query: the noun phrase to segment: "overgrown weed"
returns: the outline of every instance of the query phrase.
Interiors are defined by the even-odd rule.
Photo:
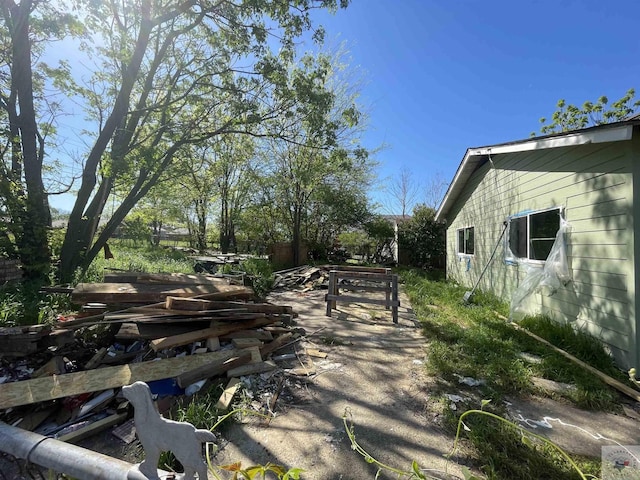
[[[428,345],[427,369],[430,374],[440,379],[442,391],[455,385],[474,402],[478,397],[492,400],[494,412],[501,416],[506,412],[498,406],[506,396],[524,396],[536,393],[551,396],[561,396],[583,409],[616,411],[620,408],[617,393],[592,374],[523,332],[515,329],[499,316],[508,315],[508,305],[489,293],[476,291],[471,305],[465,305],[462,299],[467,288],[445,281],[432,279],[430,274],[415,270],[408,270],[401,273],[414,310],[420,320]],[[550,472],[548,478],[574,478],[564,466],[558,468],[556,459],[541,446],[527,447],[526,452],[519,441],[514,443],[514,432],[503,425],[499,426],[481,418],[473,420],[468,438],[488,478],[534,478],[542,470]],[[615,378],[625,381],[625,375],[617,369],[599,341],[575,330],[569,325],[561,325],[546,318],[537,317],[524,320],[522,326]],[[534,376],[575,385],[575,389],[560,393],[543,392],[535,388],[532,382]],[[455,412],[449,406],[450,402],[443,402],[446,424],[454,429],[465,404],[458,404]],[[463,376],[483,381],[483,385],[468,387],[459,383]],[[520,356],[524,352],[540,356],[540,363],[530,363]],[[585,471],[590,472],[595,468],[590,462],[584,462]]]

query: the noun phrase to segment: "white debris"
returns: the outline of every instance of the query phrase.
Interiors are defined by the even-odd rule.
[[[472,377],[465,377],[457,374],[453,374],[458,378],[459,383],[460,383],[473,387],[474,387],[486,384],[485,380],[481,379],[476,379]]]
[[[464,398],[458,395],[452,394],[445,394],[444,396],[451,401],[455,403],[456,403],[460,402],[464,400]]]

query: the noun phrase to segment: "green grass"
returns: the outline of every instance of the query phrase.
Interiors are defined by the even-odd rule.
[[[515,329],[499,316],[508,316],[508,305],[489,293],[476,292],[471,305],[465,305],[462,300],[467,288],[445,281],[431,273],[414,270],[401,271],[401,276],[428,343],[428,373],[439,379],[440,393],[451,393],[453,387],[470,399],[466,404],[459,404],[456,411],[450,410],[448,401],[441,402],[449,428],[454,428],[460,415],[465,409],[478,407],[481,399],[491,399],[490,411],[504,416],[503,400],[507,397],[525,396],[535,394],[553,397],[561,396],[581,408],[596,410],[617,411],[619,407],[618,394],[595,376],[523,332]],[[486,475],[490,478],[518,479],[523,478],[537,478],[540,471],[549,472],[544,478],[573,478],[567,463],[541,446],[528,447],[520,442],[517,431],[511,427],[499,425],[487,418],[473,418],[467,437]],[[617,369],[599,341],[585,334],[576,332],[570,325],[560,325],[546,318],[538,317],[522,320],[522,326],[609,375],[624,381],[626,376]],[[575,390],[560,394],[536,390],[531,380],[533,376],[575,385]],[[458,383],[459,375],[484,380],[485,384],[478,387],[468,387]],[[539,364],[530,364],[519,356],[522,351],[542,357]],[[580,465],[586,473],[594,471],[596,463],[582,459]]]
[[[78,272],[74,283],[87,282],[102,282],[105,269],[113,269],[149,273],[194,273],[194,260],[190,259],[179,250],[167,249],[161,247],[143,246],[138,247],[116,244],[110,245],[114,258],[106,259],[101,255],[95,258],[86,273]]]
[[[267,259],[254,258],[250,258],[240,263],[239,269],[247,274],[256,295],[260,298],[265,298],[268,293],[272,290],[274,282],[273,268],[271,264]]]
[[[57,315],[74,311],[68,294],[58,294],[40,293],[41,284],[26,282],[13,282],[0,287],[0,326],[30,325],[53,322]],[[170,273],[174,272],[193,273],[194,262],[179,251],[154,247],[129,247],[118,245],[110,246],[115,258],[107,260],[101,255],[96,258],[85,273],[77,272],[73,284],[84,282],[103,282],[105,269],[109,268],[150,273]]]
[[[473,415],[464,419],[464,423],[468,429],[465,434],[481,463],[480,469],[487,479],[506,479],[513,480],[541,478],[552,480],[577,480],[581,478],[566,459],[554,448],[543,443],[527,437],[527,441],[523,441],[522,430],[483,415]],[[588,474],[596,476],[600,474],[600,461],[572,455],[572,459],[584,474]],[[454,432],[457,425],[459,416],[449,410],[445,417],[445,421],[450,430]]]
[[[58,314],[63,314],[72,310],[72,306],[68,295],[62,294],[42,293],[38,292],[42,284],[29,282],[12,282],[0,287],[0,327],[52,323]]]

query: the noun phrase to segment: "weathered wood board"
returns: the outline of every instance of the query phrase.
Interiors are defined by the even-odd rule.
[[[122,324],[115,337],[118,340],[152,340],[169,336],[178,335],[205,328],[209,325],[209,321],[203,322],[195,322],[187,324],[177,324],[161,325],[163,324],[126,323]]]
[[[223,335],[232,332],[249,328],[253,328],[267,325],[275,322],[276,320],[268,318],[261,318],[234,323],[227,323],[215,325],[209,328],[179,335],[152,340],[150,346],[155,351],[185,345],[193,342],[211,337]]]
[[[127,272],[121,272],[117,273],[108,273],[104,275],[104,281],[110,283],[144,283],[167,284],[190,285],[228,285],[229,283],[226,279],[210,275],[196,274],[172,273],[153,273]]]
[[[195,311],[223,309],[241,309],[248,312],[259,313],[282,314],[288,314],[292,313],[292,306],[275,305],[263,303],[253,303],[231,302],[219,301],[200,299],[167,297],[165,307],[168,310],[180,310]]]
[[[123,413],[117,413],[97,421],[79,429],[57,438],[60,441],[71,443],[75,443],[98,433],[120,423],[121,423],[127,419],[128,414],[125,412]]]
[[[285,333],[287,334],[281,335],[271,342],[266,344],[262,347],[260,349],[262,355],[264,359],[271,353],[281,348],[286,344],[292,339],[293,335],[292,333]]]
[[[230,358],[239,354],[234,349],[222,352],[215,352],[198,355],[144,362],[52,376],[23,381],[0,384],[0,409],[23,405],[90,392],[100,391],[112,388],[116,388],[139,381],[151,381],[175,377],[205,364]]]
[[[244,287],[220,284],[194,285],[156,284],[120,283],[81,283],[76,286],[71,294],[71,298],[74,303],[98,302],[103,303],[145,303],[162,302],[167,296],[182,297],[191,297],[199,295],[221,294],[223,297],[246,293],[248,289]]]
[[[222,411],[226,411],[229,407],[237,390],[239,389],[240,385],[240,379],[234,377],[230,379],[226,387],[215,406],[216,409]]]
[[[267,372],[276,369],[277,365],[271,361],[266,361],[262,362],[256,363],[251,363],[237,367],[227,371],[227,376],[231,378],[232,377],[237,377],[254,374]]]
[[[176,377],[178,385],[183,388],[195,382],[225,373],[229,370],[240,366],[250,362],[252,359],[252,354],[248,351],[240,351],[237,356],[228,359],[224,361],[217,361],[206,364],[184,373]]]

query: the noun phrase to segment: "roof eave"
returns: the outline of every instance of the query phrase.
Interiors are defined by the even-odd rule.
[[[443,221],[467,180],[479,162],[472,159],[479,159],[485,156],[529,151],[597,143],[624,141],[631,139],[634,125],[638,124],[637,120],[588,128],[578,131],[570,132],[514,142],[467,149],[465,154],[438,210],[435,217],[435,221]]]

